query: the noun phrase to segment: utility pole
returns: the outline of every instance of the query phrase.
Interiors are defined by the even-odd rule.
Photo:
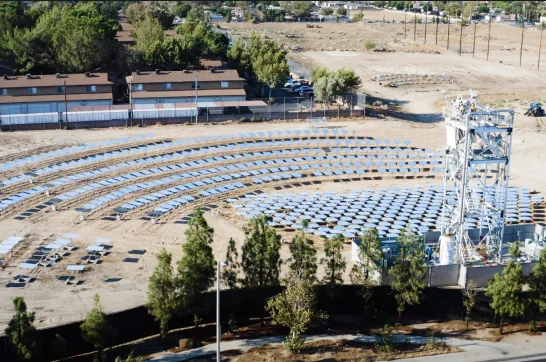
[[[492,14],[490,11],[489,16],[490,20],[489,22],[488,39],[487,52],[486,61],[488,61],[489,55],[490,46],[491,32]]]
[[[448,15],[447,20],[447,50],[449,50],[449,29],[451,26],[451,19]]]
[[[541,51],[542,40],[543,32],[543,25],[544,9],[544,5],[543,3],[542,17],[541,15],[540,21],[541,25],[540,26],[540,35],[539,50],[538,54],[537,71],[541,70],[540,69]]]
[[[417,20],[416,13],[413,14],[415,14],[414,17],[414,39],[412,40],[416,41],[416,28]]]
[[[522,17],[521,21],[522,25],[521,41],[520,48],[520,60],[519,64],[521,67],[522,63],[522,58],[523,44],[524,34],[525,24],[525,20],[523,15],[525,12],[525,4],[523,4],[523,8]]]
[[[406,11],[404,11],[404,39],[406,39],[406,26],[408,23],[407,18],[408,12]]]
[[[65,112],[66,126],[67,131],[69,128],[68,110],[67,105],[67,96],[66,83],[66,79],[63,83],[64,97]]]
[[[195,118],[196,122],[195,122],[197,125],[198,121],[198,79],[196,75],[195,77],[195,98],[196,114]]]
[[[216,313],[216,334],[217,342],[216,361],[219,362],[221,361],[221,352],[220,348],[221,340],[221,336],[220,313],[220,271],[222,264],[219,260],[217,263],[217,296],[216,300],[217,304]]]
[[[474,19],[474,28],[473,45],[473,51],[472,53],[474,58],[475,54],[475,47],[476,37],[477,21],[477,12],[476,14],[476,19]]]
[[[438,45],[438,35],[439,21],[439,17],[436,17],[436,30],[435,41],[435,45]]]
[[[462,52],[462,41],[463,25],[464,21],[463,10],[463,1],[461,4],[461,19],[460,36],[459,53],[460,56]]]
[[[428,15],[428,11],[426,13],[425,23],[424,36],[424,44],[426,44],[427,35],[427,31]],[[428,9],[428,7],[426,8]]]

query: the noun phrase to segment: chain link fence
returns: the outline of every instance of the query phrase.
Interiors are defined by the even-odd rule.
[[[0,126],[3,131],[21,130],[98,128],[133,126],[142,126],[156,124],[170,124],[218,122],[228,121],[249,122],[272,120],[305,120],[310,117],[342,118],[347,117],[360,117],[365,115],[366,95],[350,94],[339,98],[329,104],[320,103],[311,97],[291,97],[255,99],[251,101],[229,102],[200,102],[196,113],[195,104],[191,103],[186,106],[182,103],[172,103],[150,104],[140,108],[150,112],[137,112],[128,105],[121,105],[94,107],[77,107],[75,113],[71,110],[68,114],[68,121],[63,112],[28,113],[5,115],[0,115]],[[162,110],[157,112],[153,110]]]

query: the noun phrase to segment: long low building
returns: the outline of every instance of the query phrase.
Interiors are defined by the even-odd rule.
[[[86,73],[65,75],[58,74],[50,75],[37,75],[5,76],[0,79],[0,115],[36,113],[64,112],[65,106],[69,109],[74,106],[88,106],[113,105],[112,84],[106,73]]]
[[[132,104],[178,103],[195,102],[197,97],[198,102],[213,102],[242,101],[246,100],[246,93],[244,89],[244,79],[239,76],[236,70],[225,70],[211,69],[212,70],[164,71],[135,72],[126,79],[131,91],[130,97]]]

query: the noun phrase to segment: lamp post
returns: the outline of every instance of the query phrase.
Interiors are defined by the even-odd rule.
[[[216,313],[216,331],[217,345],[216,358],[217,362],[221,361],[220,345],[221,343],[221,335],[220,314],[220,290],[221,286],[220,281],[220,275],[221,275],[220,271],[222,266],[226,267],[227,263],[225,262],[217,261],[217,296],[216,300],[217,304]]]
[[[195,122],[197,125],[198,121],[198,79],[196,75],[195,77],[195,99],[196,113]]]

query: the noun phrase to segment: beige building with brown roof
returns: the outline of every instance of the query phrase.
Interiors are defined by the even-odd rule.
[[[113,85],[106,73],[87,73],[79,74],[31,75],[7,76],[0,78],[0,113],[4,115],[15,114],[61,112],[65,110],[65,104],[68,108],[78,106],[112,105],[113,101],[112,89]]]
[[[218,70],[213,69],[209,70],[173,71],[160,71],[136,72],[127,78],[127,82],[130,86],[131,92],[131,100],[132,104],[180,103],[186,102],[195,102],[196,98],[201,102],[209,102],[242,101],[246,100],[246,93],[244,89],[244,79],[239,76],[236,70]]]

